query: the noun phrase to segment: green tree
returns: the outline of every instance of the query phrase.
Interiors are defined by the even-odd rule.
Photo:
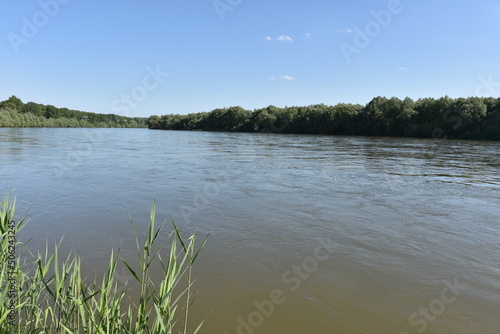
[[[59,113],[58,108],[52,105],[49,105],[45,106],[45,117],[50,118],[58,118],[59,115],[57,114]]]
[[[254,127],[254,131],[259,132],[272,132],[271,127],[275,124],[279,117],[273,112],[275,111],[274,106],[268,106],[270,107],[255,110],[252,114],[252,120]]]
[[[148,127],[151,129],[158,129],[160,124],[160,117],[156,115],[153,115],[148,118]]]
[[[390,112],[388,112],[386,103],[388,102],[388,99],[384,97],[378,96],[370,101],[365,108],[361,115],[361,130],[363,134],[368,135],[388,135],[388,131],[389,127],[386,116]]]
[[[38,104],[33,102],[29,102],[25,104],[24,103],[23,112],[24,113],[30,113],[37,116],[43,116],[44,112],[44,111],[41,105]]]
[[[7,108],[15,110],[19,112],[22,112],[24,104],[23,103],[19,98],[13,95],[11,97],[4,101],[0,102],[0,108]]]

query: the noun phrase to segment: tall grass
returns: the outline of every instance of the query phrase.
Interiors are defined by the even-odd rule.
[[[16,202],[6,195],[0,205],[0,333],[121,333],[156,333],[188,333],[187,323],[192,302],[192,283],[191,268],[206,240],[198,248],[195,244],[196,239],[193,234],[188,239],[183,238],[177,226],[173,222],[173,231],[170,235],[171,242],[169,248],[164,241],[159,247],[159,239],[165,223],[157,228],[155,224],[155,202],[152,206],[147,234],[144,242],[140,244],[135,225],[131,222],[137,249],[137,263],[132,264],[126,261],[116,252],[112,251],[106,272],[100,280],[96,279],[87,283],[87,279],[82,276],[80,256],[73,251],[65,259],[60,259],[59,248],[62,242],[56,243],[53,251],[49,251],[48,244],[44,252],[31,253],[27,247],[15,238],[25,224],[24,216],[12,225],[15,216]],[[134,298],[128,295],[129,291],[119,285],[115,276],[117,267],[120,262],[124,265],[140,286],[138,297]],[[154,282],[150,274],[152,265],[162,267],[162,282]],[[201,323],[192,333],[198,333]],[[19,256],[21,250],[28,255]]]

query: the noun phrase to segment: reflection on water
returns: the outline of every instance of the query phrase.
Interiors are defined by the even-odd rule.
[[[191,315],[197,320],[207,318],[203,333],[497,333],[500,326],[500,172],[500,143],[492,142],[375,138],[157,131],[138,129],[0,129],[0,179],[8,189],[15,188],[21,208],[30,210],[26,237],[34,237],[34,243],[57,239],[65,233],[65,243],[79,247],[90,271],[104,269],[111,246],[121,246],[123,256],[133,258],[129,214],[139,226],[145,226],[152,199],[157,198],[157,215],[160,220],[173,218],[185,232],[195,230],[201,235],[210,233],[209,241],[196,266],[198,296]]]

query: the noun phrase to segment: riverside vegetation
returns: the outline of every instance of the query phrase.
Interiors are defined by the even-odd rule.
[[[111,114],[101,114],[58,108],[51,105],[43,105],[32,102],[24,103],[17,97],[12,96],[7,100],[0,102],[0,127],[118,127],[172,130],[193,130],[239,132],[261,132],[310,134],[404,137],[500,140],[500,98],[486,97],[474,97],[453,99],[446,96],[438,99],[426,98],[415,101],[410,98],[401,99],[397,98],[376,97],[365,106],[358,104],[339,104],[332,106],[321,104],[300,107],[296,106],[282,108],[271,106],[251,111],[238,106],[215,109],[209,112],[192,113],[187,115],[172,114],[160,116],[154,115],[147,118],[133,118]]]
[[[72,252],[64,259],[60,259],[59,248],[61,242],[57,243],[51,253],[46,246],[45,253],[34,254],[17,239],[18,232],[26,225],[25,216],[14,221],[16,205],[15,199],[9,202],[9,195],[6,195],[0,205],[0,333],[100,333],[104,334],[143,333],[188,333],[187,323],[192,297],[191,291],[192,285],[191,268],[206,240],[197,249],[194,235],[187,239],[181,236],[174,222],[169,250],[164,245],[157,246],[164,224],[155,228],[155,203],[152,208],[145,242],[140,246],[134,223],[132,226],[136,240],[138,263],[134,265],[121,258],[118,252],[111,252],[108,269],[101,280],[88,281],[82,277],[80,256]],[[135,303],[124,288],[120,288],[115,276],[117,266],[121,262],[139,284],[139,295]],[[162,267],[163,280],[159,283],[154,282],[150,275],[150,269],[153,265]],[[202,324],[192,332],[198,332]]]
[[[238,107],[223,108],[207,112],[179,115],[149,116],[148,125],[150,129],[262,132],[309,134],[413,137],[500,140],[500,98],[487,98],[475,97],[454,99],[447,97],[437,99],[427,98],[415,101],[409,98],[402,99],[394,98],[376,97],[365,106],[357,104],[339,104],[332,106],[321,104],[299,107],[295,106],[282,108],[271,106],[251,111]]]
[[[15,96],[11,96],[10,98],[4,101],[0,102],[0,127],[88,127],[111,128],[147,128],[147,118],[134,117],[134,118],[110,114],[101,114],[72,110],[65,108],[58,108],[52,105],[44,105],[33,102],[23,103],[20,99]]]

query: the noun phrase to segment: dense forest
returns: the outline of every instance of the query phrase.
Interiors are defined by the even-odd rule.
[[[65,108],[58,108],[52,105],[45,105],[32,102],[24,103],[20,99],[15,96],[11,96],[10,98],[4,101],[0,102],[0,127],[102,127],[125,128],[143,128],[147,127],[147,118],[132,118],[111,114],[102,114],[72,110]]]
[[[500,140],[500,98],[476,97],[454,99],[447,97],[437,99],[427,98],[419,100],[377,97],[364,106],[357,104],[339,104],[332,106],[321,104],[299,107],[295,106],[282,108],[271,106],[251,111],[238,106],[185,115],[174,115],[152,116],[148,118],[133,118],[111,114],[100,114],[73,110],[30,102],[24,104],[18,97],[12,96],[8,99],[0,102],[0,127],[102,127],[135,128],[148,127],[152,129],[221,131],[238,132],[259,132],[312,134],[384,136]]]
[[[500,98],[485,98],[475,97],[454,99],[447,97],[437,99],[427,98],[415,101],[409,98],[403,100],[395,98],[376,97],[366,105],[340,104],[333,106],[321,104],[302,107],[290,107],[280,108],[272,106],[251,111],[238,107],[224,108],[206,112],[181,115],[149,116],[148,125],[149,129],[261,132],[308,134],[387,136],[434,138],[448,138],[500,140]]]

